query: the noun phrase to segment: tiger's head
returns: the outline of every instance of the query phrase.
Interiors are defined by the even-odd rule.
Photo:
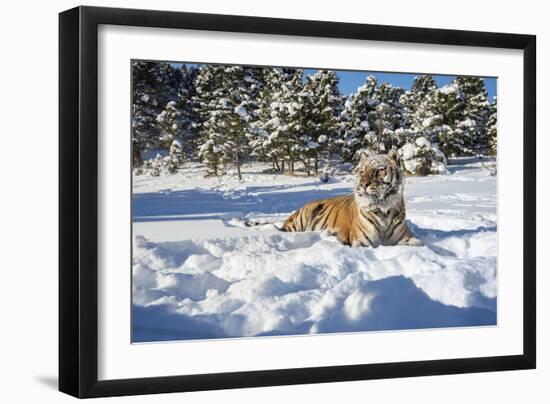
[[[377,207],[384,208],[388,208],[393,204],[398,202],[402,197],[403,191],[402,172],[397,151],[393,149],[386,155],[376,154],[372,152],[366,151],[361,152],[360,160],[354,171],[356,176],[354,193],[356,201],[361,209],[371,209]]]

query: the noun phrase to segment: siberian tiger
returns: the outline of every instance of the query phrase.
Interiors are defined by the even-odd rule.
[[[281,230],[288,232],[315,231],[327,230],[346,245],[376,247],[382,245],[400,245],[421,246],[422,242],[412,234],[405,221],[405,206],[403,194],[403,175],[400,167],[398,153],[393,149],[386,155],[379,155],[367,152],[362,152],[359,164],[354,171],[356,177],[354,190],[352,194],[320,200],[312,201],[293,213],[284,223]]]

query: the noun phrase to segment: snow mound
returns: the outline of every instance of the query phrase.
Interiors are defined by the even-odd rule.
[[[414,175],[443,174],[448,174],[446,158],[438,146],[430,142],[424,137],[419,137],[413,142],[407,143],[398,150],[399,155],[400,155],[403,167],[407,173]]]
[[[322,233],[283,233],[232,238],[160,243],[153,243],[140,236],[134,238],[133,287],[134,315],[134,341],[169,338],[174,339],[207,338],[417,328],[451,326],[496,324],[496,250],[487,247],[496,243],[496,232],[480,230],[471,234],[483,248],[478,248],[479,256],[472,257],[467,243],[454,236],[435,235],[434,241],[423,247],[380,247],[376,249],[346,247],[332,237]],[[159,310],[167,320],[159,323]]]

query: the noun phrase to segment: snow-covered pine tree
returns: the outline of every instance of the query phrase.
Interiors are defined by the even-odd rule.
[[[163,171],[164,167],[164,163],[163,158],[160,154],[157,154],[155,158],[148,161],[149,165],[147,173],[148,175],[156,177],[160,176]]]
[[[305,96],[303,92],[304,85],[303,76],[303,70],[299,69],[283,69],[283,85],[280,94],[280,100],[275,110],[279,119],[282,124],[280,128],[282,134],[283,142],[284,159],[286,160],[286,173],[293,176],[295,172],[295,163],[303,159],[311,147],[310,140],[305,132],[304,119],[302,113],[302,109],[304,108]]]
[[[455,81],[458,88],[463,98],[464,104],[464,109],[463,116],[464,120],[461,124],[462,127],[468,128],[469,132],[468,134],[470,142],[469,148],[472,153],[486,153],[489,148],[489,140],[487,135],[486,126],[490,111],[489,108],[488,96],[483,79],[478,77],[464,76],[458,76]]]
[[[349,161],[353,159],[357,151],[363,148],[367,148],[374,145],[370,135],[372,131],[370,126],[368,113],[374,109],[374,98],[377,82],[375,76],[368,76],[365,82],[362,86],[358,87],[357,91],[348,98],[345,103],[344,109],[341,114],[342,132],[342,157],[345,161]]]
[[[227,156],[224,152],[224,145],[225,139],[223,133],[218,131],[218,127],[216,123],[217,116],[220,115],[220,101],[223,97],[224,75],[224,66],[212,65],[201,65],[194,82],[195,86],[195,93],[193,100],[194,112],[198,118],[196,125],[199,135],[198,142],[198,156],[205,164],[207,168],[207,175],[218,175],[224,164],[227,160]]]
[[[159,130],[160,131],[157,143],[161,148],[168,149],[174,140],[182,138],[185,130],[185,122],[186,118],[177,107],[176,101],[172,100],[167,103],[163,111],[156,116],[156,123]]]
[[[176,101],[176,106],[180,114],[180,118],[179,122],[181,129],[180,137],[175,139],[180,141],[183,153],[187,157],[193,157],[196,155],[198,136],[198,129],[197,125],[199,118],[195,110],[193,100],[196,94],[195,85],[195,80],[198,73],[198,68],[182,65],[181,70],[182,78],[178,93],[178,97]]]
[[[259,120],[256,126],[256,132],[260,134],[263,139],[261,147],[262,153],[271,159],[280,171],[293,175],[296,161],[300,161],[300,157],[304,154],[304,132],[302,110],[304,101],[303,86],[303,71],[299,69],[273,69],[266,74],[266,84],[260,98]]]
[[[182,166],[185,160],[184,151],[182,144],[179,140],[175,139],[170,146],[166,164],[168,172],[172,174],[176,173],[178,168]]]
[[[405,94],[400,98],[407,112],[407,121],[408,127],[404,132],[409,139],[407,144],[414,144],[416,139],[421,137],[432,143],[433,147],[439,146],[444,153],[446,157],[461,155],[470,155],[477,152],[485,152],[488,144],[486,125],[488,117],[488,110],[487,95],[482,79],[470,77],[459,77],[450,84],[439,88],[431,76],[421,76],[415,79],[411,91]]]
[[[160,130],[155,119],[169,102],[177,99],[182,76],[180,71],[167,63],[161,62],[134,61],[132,65],[132,114],[131,118],[132,128],[132,154],[134,167],[139,167],[142,163],[142,153],[158,147],[158,143]]]
[[[256,117],[253,123],[251,131],[254,135],[251,139],[250,144],[252,154],[260,160],[271,161],[273,170],[279,172],[283,172],[283,156],[284,154],[282,138],[279,131],[275,130],[278,126],[278,119],[275,110],[278,105],[279,96],[282,89],[283,73],[281,69],[273,68],[265,68],[263,76],[264,84],[258,95]]]
[[[415,175],[444,174],[448,173],[446,166],[447,162],[444,154],[436,144],[431,142],[423,136],[419,136],[412,140],[407,141],[398,151],[402,167],[408,174]]]
[[[301,162],[308,177],[311,173],[311,169],[315,172],[318,170],[319,155],[321,146],[317,139],[316,133],[319,123],[320,116],[318,115],[317,105],[315,105],[316,97],[315,85],[311,81],[311,76],[303,77],[302,75],[304,85],[299,91],[297,99],[296,110],[297,125],[300,129],[300,133],[298,133],[298,142],[296,146],[297,155],[296,159]]]
[[[437,84],[432,75],[423,75],[415,77],[415,78],[411,87],[411,92],[417,101],[421,101],[425,99],[431,95],[437,88]]]
[[[432,118],[427,118],[430,120],[429,125],[425,125],[429,130],[433,130],[435,140],[447,158],[454,156],[471,154],[472,134],[472,127],[476,125],[474,122],[465,118],[464,113],[465,107],[463,97],[456,82],[442,87],[435,91],[428,107],[432,114]]]
[[[239,105],[236,106],[235,112],[240,116],[243,127],[243,140],[240,153],[243,159],[249,159],[255,152],[254,148],[257,143],[258,137],[261,137],[257,130],[258,126],[257,123],[260,118],[260,94],[265,86],[266,72],[271,68],[266,68],[250,66],[243,66],[242,76],[236,78],[240,84],[238,97]]]
[[[223,86],[219,91],[222,97],[218,99],[218,107],[214,118],[209,123],[211,129],[224,134],[225,141],[222,145],[223,151],[228,161],[232,161],[236,165],[238,177],[241,180],[241,173],[240,168],[242,155],[247,146],[245,132],[247,128],[246,122],[249,118],[248,107],[244,94],[244,69],[240,66],[229,66],[224,68],[223,73]]]
[[[404,92],[403,88],[395,87],[387,83],[382,83],[376,87],[373,98],[370,104],[372,108],[368,113],[369,123],[371,130],[369,134],[371,144],[370,147],[386,153],[393,147],[399,147],[403,145],[403,140],[395,134],[397,130],[405,127],[406,122],[404,106],[401,103],[400,99]]]
[[[330,162],[337,150],[340,137],[340,123],[339,118],[343,110],[344,99],[340,94],[338,87],[339,78],[334,71],[321,70],[316,73],[307,77],[303,92],[302,101],[304,105],[301,112],[304,143],[304,157],[308,160],[305,164],[308,171],[309,159],[313,160],[314,174],[318,175],[320,152],[326,160],[325,166],[330,166]]]
[[[405,90],[387,83],[378,84],[375,76],[368,76],[364,85],[358,88],[357,92],[347,100],[342,116],[343,134],[343,150],[344,158],[348,160],[352,158],[358,150],[365,148],[381,152],[386,151],[393,147],[398,147],[404,143],[403,130],[407,125],[405,108],[401,100]]]
[[[199,157],[209,166],[210,174],[217,175],[221,164],[232,162],[236,165],[238,178],[241,179],[241,167],[243,155],[249,155],[251,139],[256,135],[253,131],[253,122],[257,119],[258,99],[262,84],[260,73],[256,68],[247,68],[240,66],[209,66],[201,67],[195,83],[196,93],[194,101],[199,115],[202,121],[200,127],[201,136],[199,152]]]
[[[488,140],[489,152],[494,155],[498,154],[497,153],[497,98],[495,95],[493,103],[489,105],[489,116],[486,122],[486,131]]]
[[[403,94],[400,99],[402,106],[403,104],[405,114],[404,119],[405,123],[403,128],[400,132],[401,141],[412,142],[418,137],[423,136],[431,141],[435,141],[434,127],[438,125],[438,117],[430,107],[434,94],[437,89],[437,84],[431,75],[422,75],[415,78],[410,90]]]

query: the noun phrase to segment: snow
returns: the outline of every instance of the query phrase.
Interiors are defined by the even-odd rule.
[[[432,144],[424,137],[418,137],[415,141],[416,145],[420,147],[432,147]]]
[[[401,158],[405,160],[409,160],[413,158],[415,154],[416,150],[416,148],[414,144],[410,143],[406,143],[401,149]]]
[[[454,84],[448,84],[450,85],[446,85],[438,89],[438,91],[446,95],[452,94],[454,93],[458,93],[458,87]]]
[[[446,158],[439,148],[424,137],[421,136],[415,139],[414,143],[408,142],[399,149],[398,151],[401,157],[403,168],[410,174],[417,174],[418,168],[429,162],[429,171],[433,174],[447,174],[448,172],[446,165]]]
[[[246,109],[243,104],[242,102],[241,104],[240,104],[234,108],[234,112],[238,115],[243,119],[247,119],[249,116],[249,115]]]
[[[449,175],[406,178],[405,191],[408,218],[412,231],[425,243],[423,247],[394,246],[374,248],[348,248],[328,234],[316,232],[284,233],[276,229],[291,212],[311,200],[351,192],[353,174],[338,168],[327,184],[307,175],[295,177],[264,173],[269,166],[242,165],[243,181],[231,176],[203,178],[206,170],[201,164],[187,163],[176,175],[155,177],[135,176],[133,207],[133,338],[134,342],[151,341],[339,332],[496,325],[497,267],[496,179],[484,166],[488,159],[456,159],[448,162]],[[246,226],[245,220],[254,221],[256,226]]]

